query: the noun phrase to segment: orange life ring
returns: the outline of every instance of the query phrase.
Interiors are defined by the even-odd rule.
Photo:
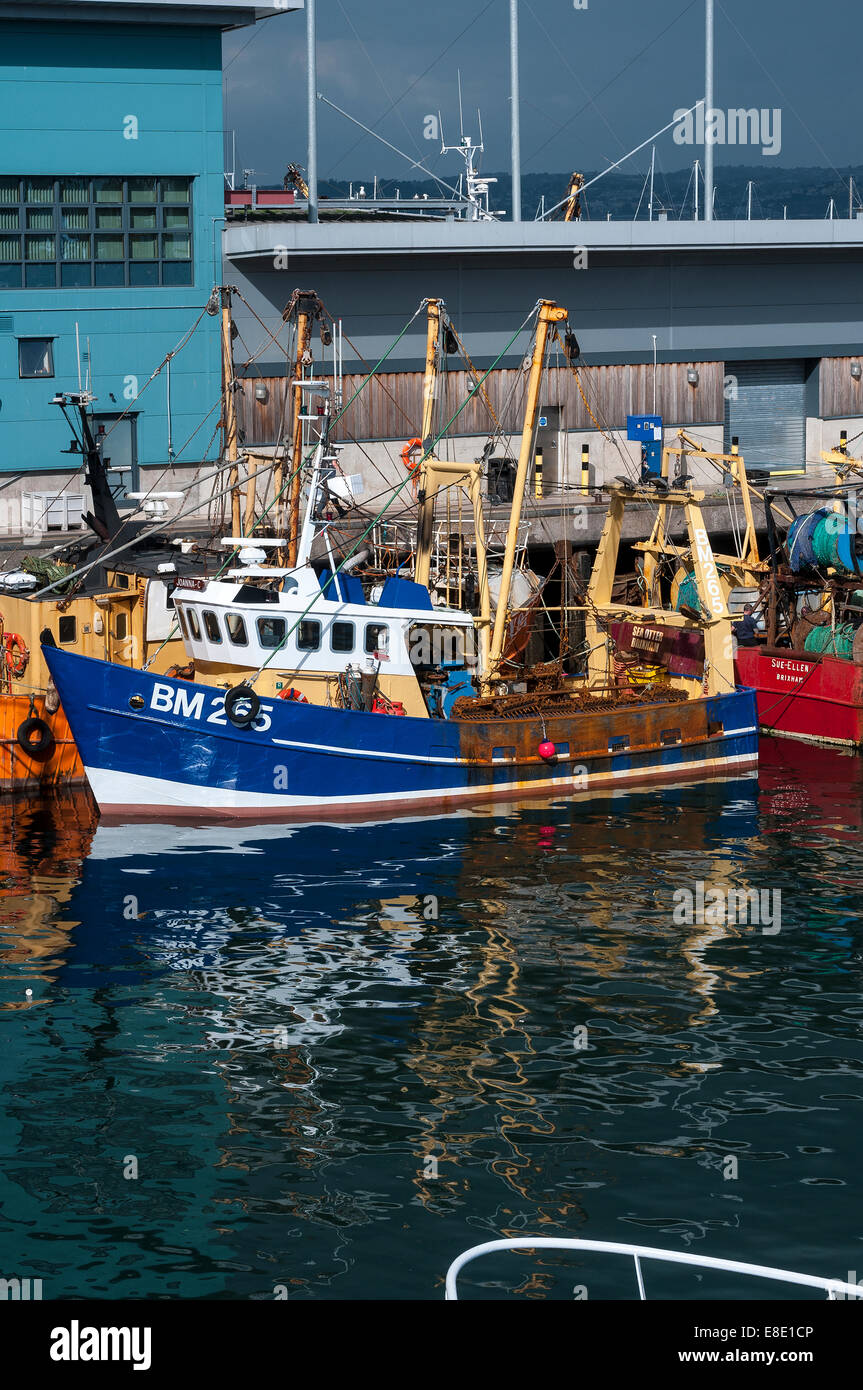
[[[420,458],[413,459],[412,455],[419,451],[421,457],[423,449],[423,444],[421,438],[413,438],[407,442],[401,451],[401,458],[404,465],[411,473],[415,472],[419,465]]]
[[[23,677],[29,661],[29,652],[20,633],[4,633],[3,640],[5,666],[8,676],[15,678]]]
[[[300,703],[308,703],[308,699],[299,689],[292,687],[288,687],[282,689],[279,693],[279,698],[289,700]]]

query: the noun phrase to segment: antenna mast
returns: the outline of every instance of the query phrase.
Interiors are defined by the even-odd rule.
[[[477,111],[479,125],[480,137],[478,144],[474,144],[471,137],[464,134],[462,105],[461,82],[459,73],[459,94],[460,140],[458,145],[450,146],[445,143],[442,122],[440,118],[441,142],[441,154],[456,152],[461,156],[465,164],[466,199],[469,205],[469,221],[487,221],[494,220],[495,216],[489,209],[489,191],[491,184],[498,181],[494,178],[482,177],[477,166],[477,160],[484,152],[481,116]]]

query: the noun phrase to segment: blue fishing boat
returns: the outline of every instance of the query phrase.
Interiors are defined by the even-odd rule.
[[[294,564],[274,565],[244,537],[227,538],[241,564],[212,580],[180,578],[172,597],[190,666],[172,677],[133,670],[61,650],[46,631],[43,650],[99,806],[106,815],[285,818],[374,816],[511,798],[590,795],[623,786],[751,773],[758,761],[754,694],[734,688],[731,622],[699,506],[700,494],[645,480],[612,488],[605,526],[583,603],[584,661],[574,671],[562,659],[512,673],[508,642],[519,519],[534,445],[541,376],[549,339],[567,313],[547,300],[538,305],[523,431],[496,606],[492,604],[483,510],[483,461],[461,464],[436,458],[431,420],[436,355],[447,326],[440,301],[429,301],[426,407],[417,494],[418,524],[413,578],[393,575],[381,585],[364,585],[347,555],[338,564],[329,541],[327,516],[328,436],[326,405],[308,482],[307,507]],[[625,509],[630,501],[682,508],[688,530],[700,608],[685,613],[615,602],[615,577]],[[473,609],[450,607],[430,583],[435,498],[447,488],[461,488],[473,512],[477,579]],[[323,541],[328,565],[312,565],[315,538]]]
[[[447,809],[475,801],[589,793],[630,785],[734,775],[754,768],[757,760],[753,696],[747,690],[676,704],[647,696],[639,703],[593,709],[580,707],[578,694],[563,694],[560,713],[495,719],[421,718],[330,708],[278,698],[261,702],[254,720],[239,728],[225,714],[225,690],[136,671],[47,647],[43,650],[78,745],[90,784],[103,814],[147,817],[216,815],[290,818],[363,816],[418,809]]]

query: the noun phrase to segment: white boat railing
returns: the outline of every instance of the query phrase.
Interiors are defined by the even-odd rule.
[[[720,1258],[669,1251],[642,1245],[582,1239],[530,1237],[516,1240],[499,1239],[475,1246],[462,1253],[451,1263],[446,1276],[446,1300],[458,1300],[457,1283],[458,1275],[466,1265],[487,1254],[503,1251],[532,1250],[551,1250],[596,1251],[609,1254],[629,1255],[633,1258],[640,1301],[646,1301],[641,1261],[649,1260],[693,1266],[702,1269],[714,1269],[767,1280],[816,1288],[826,1292],[829,1301],[842,1297],[863,1298],[863,1286],[776,1268]]]

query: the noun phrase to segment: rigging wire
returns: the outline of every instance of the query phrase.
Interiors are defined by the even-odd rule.
[[[304,611],[286,632],[279,646],[273,649],[252,677],[245,682],[251,687],[286,644],[288,639],[304,619],[317,601],[319,595],[314,595]],[[541,304],[537,303],[481,379],[484,381],[510,349],[530,321],[538,316]],[[341,572],[348,561],[388,509],[389,502],[365,529],[332,573],[334,578]],[[429,443],[422,456],[421,463],[431,456],[436,445],[466,407],[468,401],[464,401],[439,434]],[[392,489],[390,503],[413,481],[409,474],[403,481]],[[411,323],[428,301],[423,301],[410,321]],[[401,337],[407,330],[409,323],[402,332]],[[394,342],[388,352],[394,350]]]

